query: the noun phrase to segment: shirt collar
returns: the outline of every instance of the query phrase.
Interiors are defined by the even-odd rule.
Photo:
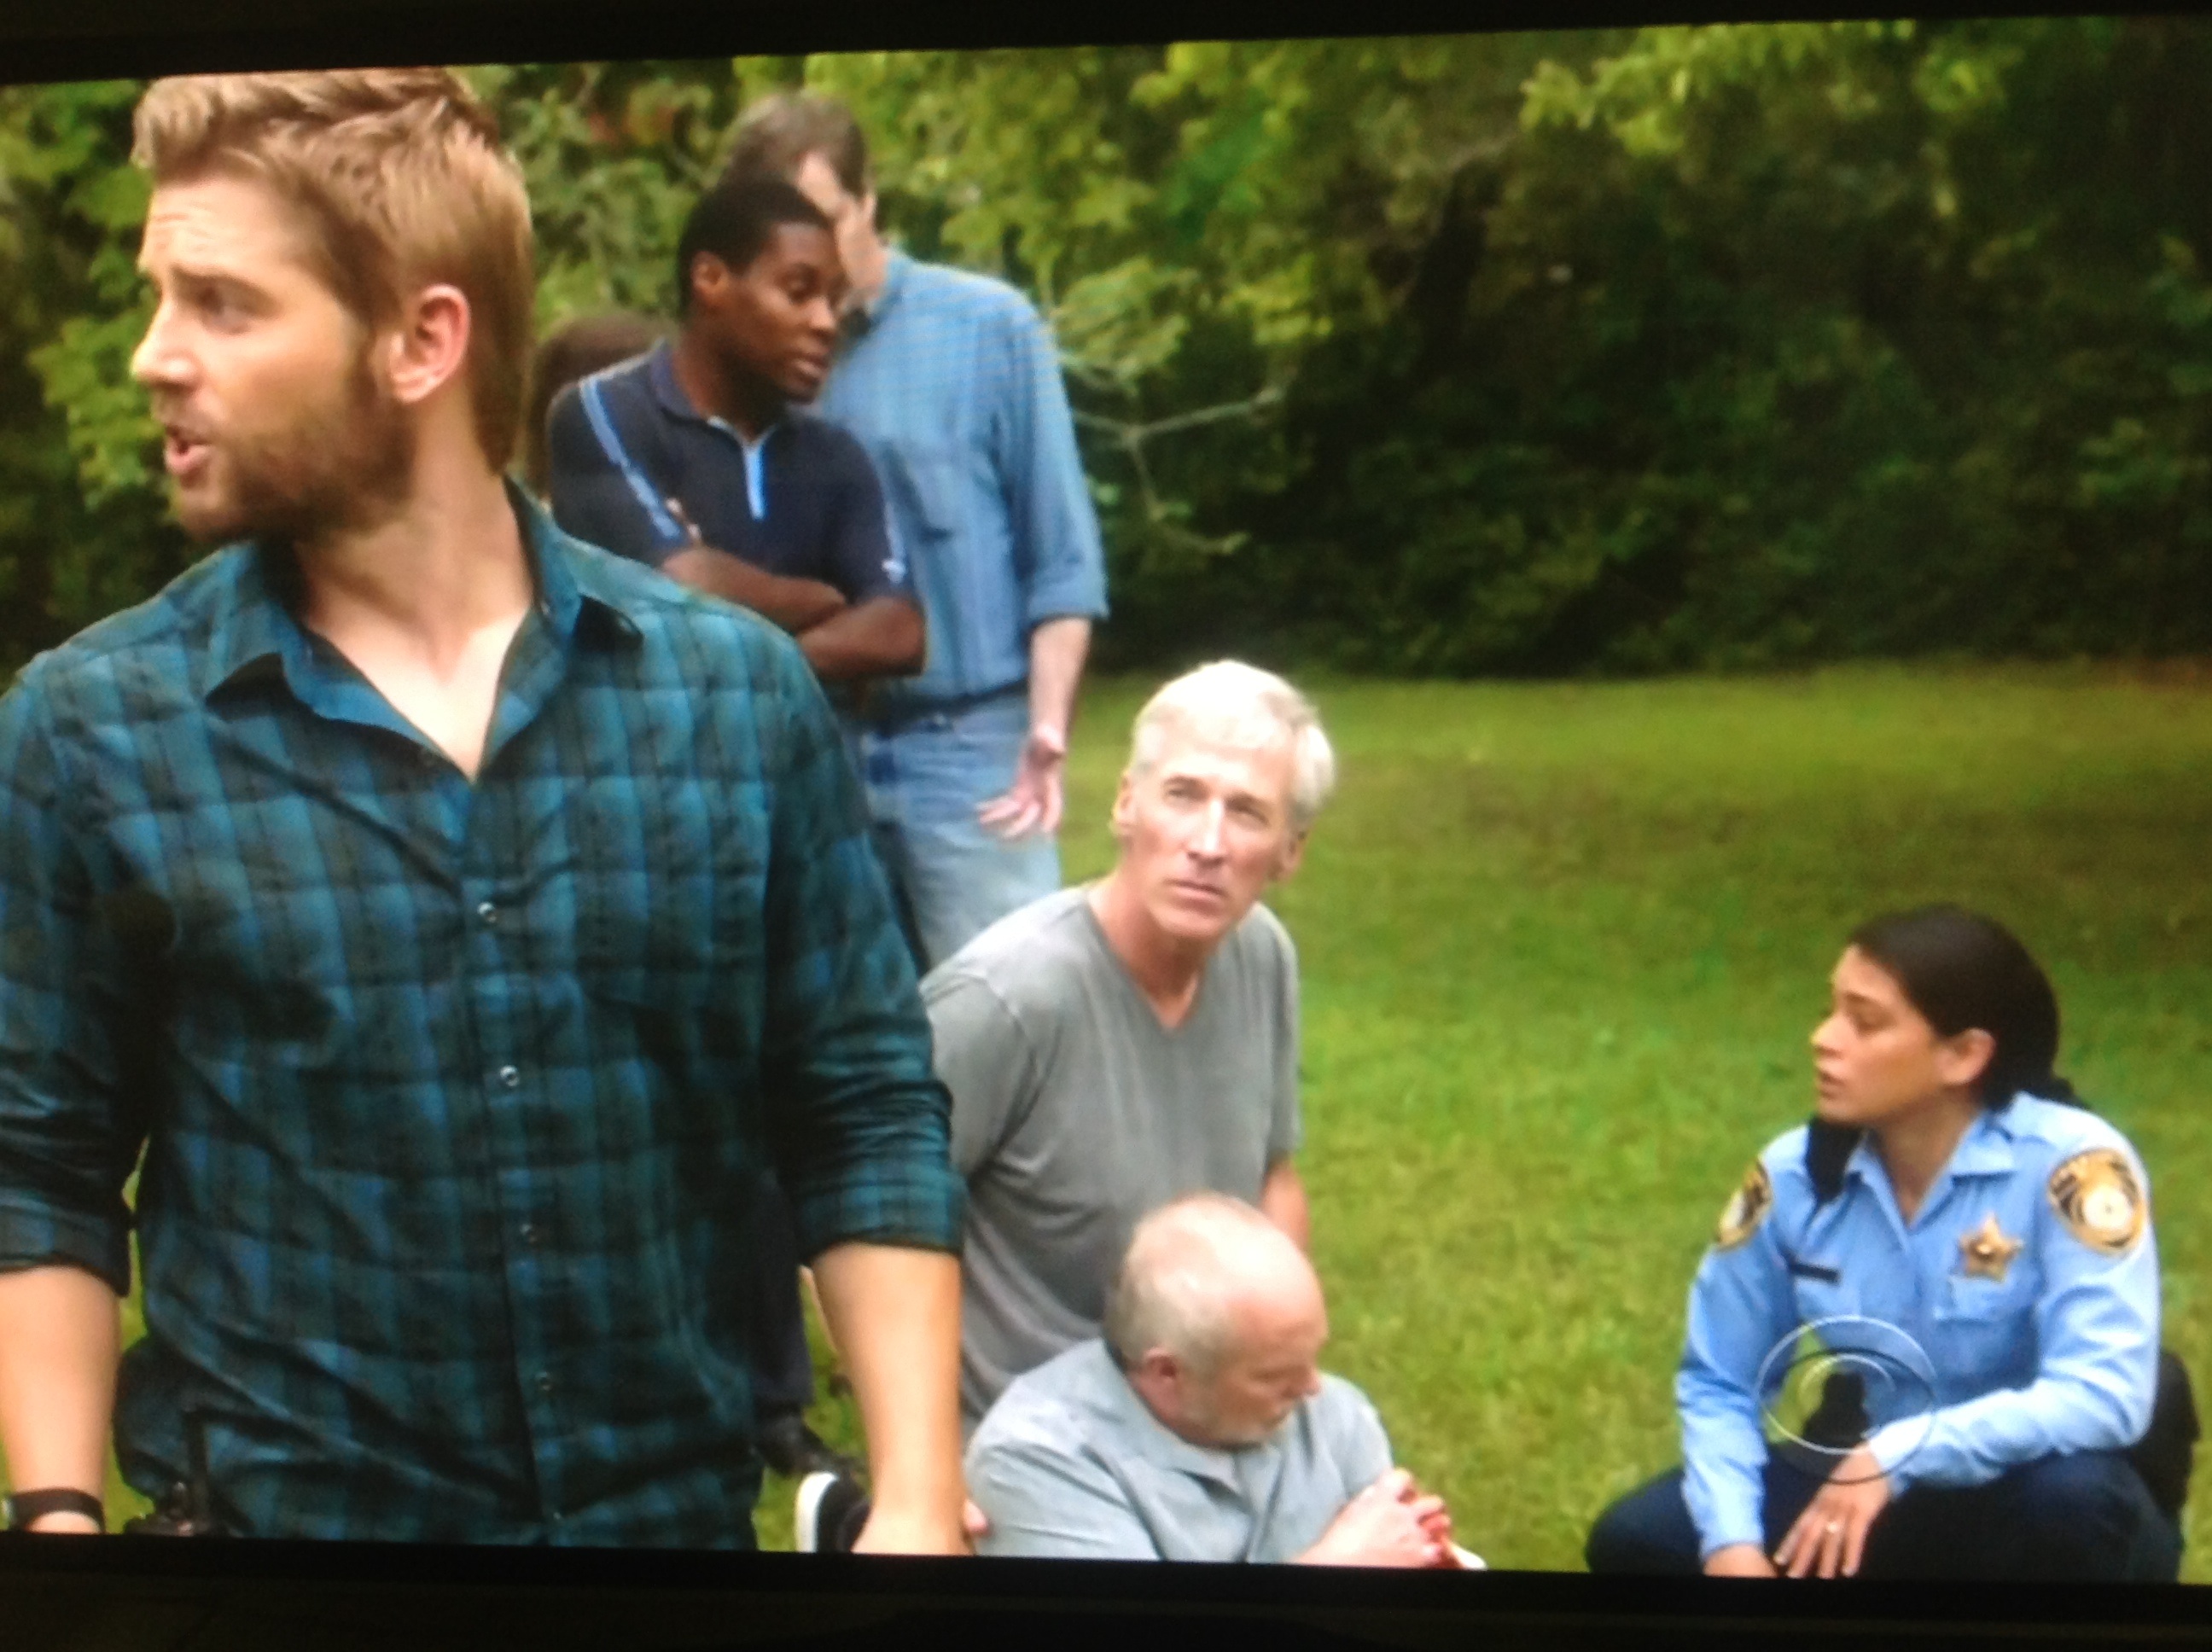
[[[1146,1463],[1237,1487],[1235,1454],[1227,1449],[1206,1447],[1187,1440],[1167,1427],[1152,1412],[1102,1339],[1097,1345],[1097,1362],[1104,1370],[1103,1383],[1111,1397],[1109,1402],[1123,1426],[1134,1438],[1135,1456]]]
[[[763,429],[757,440],[748,442],[737,428],[720,417],[700,412],[684,392],[673,369],[672,342],[665,338],[655,344],[647,355],[646,370],[649,387],[657,404],[670,416],[720,430],[745,446],[760,447],[790,416],[788,408]]]
[[[228,598],[216,613],[200,665],[198,691],[203,701],[235,679],[274,669],[297,683],[299,673],[312,669],[308,636],[297,618],[301,580],[294,553],[283,543],[246,542],[240,547]],[[532,567],[538,611],[556,639],[633,643],[641,636],[637,619],[628,610],[629,600],[535,501],[510,479],[505,483]]]
[[[850,311],[846,319],[846,330],[850,337],[863,334],[878,325],[896,302],[906,283],[914,259],[896,247],[887,248],[884,280],[872,299]]]
[[[1954,1151],[1948,1169],[1953,1179],[1972,1175],[2005,1175],[2015,1169],[2016,1158],[2008,1108],[1983,1107]]]

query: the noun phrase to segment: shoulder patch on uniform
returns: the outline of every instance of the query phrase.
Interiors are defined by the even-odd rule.
[[[2079,1152],[2061,1163],[2051,1176],[2048,1190],[2052,1206],[2077,1239],[2104,1255],[2118,1256],[2130,1251],[2141,1239],[2147,1224],[2147,1199],[2128,1157],[2113,1148],[2099,1148]]]
[[[1772,1184],[1763,1162],[1754,1159],[1721,1213],[1714,1235],[1714,1244],[1722,1250],[1733,1249],[1748,1240],[1770,1213],[1774,1201]]]

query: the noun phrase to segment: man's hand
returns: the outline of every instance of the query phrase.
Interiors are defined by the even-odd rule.
[[[1703,1570],[1705,1576],[1717,1577],[1747,1577],[1772,1578],[1778,1576],[1775,1566],[1756,1544],[1741,1543],[1730,1545],[1717,1550],[1705,1561]]]
[[[1351,1499],[1314,1546],[1297,1558],[1297,1564],[1431,1568],[1456,1566],[1449,1541],[1450,1524],[1442,1498],[1420,1492],[1409,1472],[1395,1468]]]
[[[1063,730],[1046,725],[1033,725],[1024,744],[1013,782],[1006,793],[978,807],[979,823],[1012,841],[1032,833],[1048,836],[1055,831],[1062,816],[1066,740]]]
[[[971,1543],[958,1521],[949,1522],[921,1514],[904,1515],[874,1505],[851,1551],[855,1553],[927,1555],[967,1555],[972,1553]]]
[[[1784,1537],[1773,1559],[1791,1578],[1816,1574],[1824,1578],[1856,1576],[1871,1526],[1890,1500],[1891,1485],[1870,1450],[1863,1444],[1844,1458]]]

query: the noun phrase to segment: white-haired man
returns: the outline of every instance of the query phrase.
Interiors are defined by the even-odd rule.
[[[1255,1202],[1303,1245],[1306,1236],[1306,1198],[1291,1157],[1299,1141],[1297,961],[1289,936],[1259,897],[1298,865],[1311,823],[1334,782],[1334,758],[1312,705],[1279,677],[1237,662],[1215,662],[1169,683],[1140,711],[1111,817],[1119,859],[1103,880],[1042,898],[992,926],[925,980],[938,1071],[953,1096],[953,1158],[971,1193],[963,1254],[963,1411],[972,1427],[1012,1377],[1099,1332],[1108,1289],[1139,1218],[1176,1196],[1206,1188]]]
[[[1313,821],[1334,782],[1334,756],[1312,705],[1279,676],[1224,660],[1191,671],[1161,688],[1140,711],[1110,818],[1120,855],[1103,880],[1042,897],[993,924],[923,980],[938,1073],[951,1094],[952,1162],[969,1186],[963,1260],[961,1406],[971,1430],[1012,1379],[1099,1333],[1109,1286],[1141,1216],[1182,1195],[1204,1189],[1252,1201],[1302,1247],[1307,1236],[1306,1196],[1291,1157],[1299,1141],[1297,972],[1293,944],[1259,896],[1297,866]],[[853,1483],[823,1473],[801,1483],[797,1524],[802,1546],[840,1547],[865,1506]]]
[[[1391,1447],[1373,1406],[1348,1382],[1321,1374],[1316,1361],[1328,1333],[1322,1289],[1303,1253],[1273,1222],[1243,1201],[1206,1193],[1172,1203],[1139,1222],[1108,1300],[1103,1336],[1083,1342],[1013,1381],[973,1436],[965,1461],[970,1494],[989,1521],[979,1552],[998,1556],[1449,1567],[1481,1563],[1454,1545],[1443,1503],[1393,1466]]]

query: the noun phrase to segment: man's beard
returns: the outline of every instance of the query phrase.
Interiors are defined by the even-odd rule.
[[[407,495],[414,464],[416,434],[402,410],[377,385],[366,346],[356,357],[343,388],[300,412],[280,430],[225,440],[212,458],[222,474],[220,489],[197,497],[172,483],[177,515],[187,532],[205,544],[250,538],[301,545],[374,526],[390,517]]]
[[[1248,1415],[1232,1419],[1216,1399],[1210,1394],[1189,1403],[1189,1416],[1198,1432],[1218,1449],[1241,1449],[1265,1443],[1274,1436],[1287,1418],[1265,1424]]]

